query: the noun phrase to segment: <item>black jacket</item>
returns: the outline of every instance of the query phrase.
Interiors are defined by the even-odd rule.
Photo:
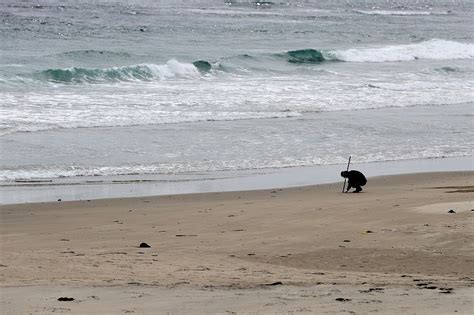
[[[363,186],[367,183],[367,180],[365,176],[360,172],[356,170],[352,170],[344,174],[348,179],[348,181],[349,185],[353,186],[353,184]]]

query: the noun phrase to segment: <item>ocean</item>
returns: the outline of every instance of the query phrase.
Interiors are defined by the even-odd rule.
[[[192,1],[2,0],[0,8],[0,182],[8,183],[66,178],[75,181],[91,176],[137,176],[183,174],[205,177],[217,174],[321,165],[344,164],[350,154],[357,163],[473,156],[473,144],[474,2],[466,0],[372,1],[331,0],[271,1]]]

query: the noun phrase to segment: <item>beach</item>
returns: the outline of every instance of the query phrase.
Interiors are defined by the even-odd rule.
[[[0,9],[0,211],[0,314],[300,314],[472,314],[474,290],[473,251],[474,136],[473,119],[474,38],[472,30],[474,2],[470,0],[350,0],[294,0],[290,1],[216,0],[1,0]],[[361,194],[342,194],[341,170],[359,170],[369,179]]]
[[[426,314],[470,314],[473,310],[474,277],[473,264],[473,171],[441,172],[370,177],[367,187],[359,194],[341,194],[341,183],[278,189],[163,196],[4,205],[0,206],[1,260],[1,308],[5,314],[31,313],[112,314],[122,313],[201,314],[335,313]],[[57,301],[61,297],[71,297],[74,301]],[[152,247],[139,247],[142,242]]]

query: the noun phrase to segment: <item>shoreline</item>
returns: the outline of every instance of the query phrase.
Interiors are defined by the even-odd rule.
[[[367,189],[358,194],[341,194],[339,183],[292,188],[180,195],[7,205],[0,205],[0,247],[5,254],[0,256],[0,306],[6,314],[68,312],[72,314],[94,314],[99,310],[102,314],[170,312],[174,314],[195,313],[202,314],[231,312],[263,314],[289,312],[315,313],[365,313],[470,314],[473,308],[474,276],[472,265],[474,258],[474,234],[469,223],[473,219],[474,171],[425,173],[370,177]],[[57,301],[59,297],[75,298],[70,302]],[[149,244],[149,248],[139,247],[142,242]]]
[[[265,169],[242,171],[229,171],[209,173],[196,173],[173,175],[128,175],[95,177],[95,176],[10,182],[1,183],[0,204],[10,204],[58,201],[89,200],[128,197],[137,197],[235,191],[270,189],[307,186],[327,183],[342,182],[339,173],[346,165],[319,165],[274,169]],[[444,171],[468,171],[474,169],[474,160],[472,156],[466,157],[423,159],[350,164],[351,168],[360,170],[369,177],[388,175]]]

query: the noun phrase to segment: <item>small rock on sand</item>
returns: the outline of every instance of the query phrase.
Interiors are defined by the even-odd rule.
[[[269,286],[282,285],[284,284],[280,281],[278,281],[276,282],[271,283],[265,285]]]
[[[345,298],[336,298],[335,300],[340,302],[344,302],[351,301],[351,299]]]
[[[151,246],[146,243],[145,244],[144,242],[140,244],[139,247],[142,248],[150,248]]]

